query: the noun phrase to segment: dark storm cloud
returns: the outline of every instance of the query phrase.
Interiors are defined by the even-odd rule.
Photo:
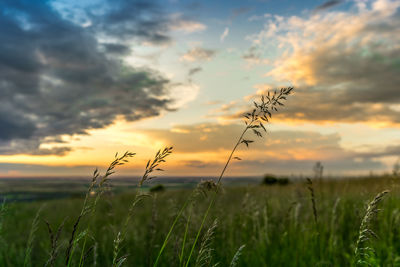
[[[126,45],[114,43],[106,43],[101,45],[104,47],[106,53],[110,54],[121,55],[125,55],[130,53],[131,51],[130,47]]]
[[[120,39],[143,38],[152,43],[157,44],[162,44],[170,42],[170,38],[167,34],[169,26],[169,21],[166,15],[162,11],[156,1],[126,0],[122,0],[112,1],[107,1],[108,10],[105,14],[97,15],[93,12],[91,12],[90,17],[93,21],[93,28],[97,31],[101,31],[108,36],[116,37]]]
[[[70,150],[67,146],[48,149],[39,147],[49,138],[54,139],[61,135],[85,134],[90,129],[102,128],[112,123],[119,114],[131,121],[158,115],[164,110],[168,110],[168,106],[171,101],[168,96],[169,82],[151,69],[137,69],[124,65],[112,55],[127,53],[128,49],[123,43],[101,44],[97,41],[94,30],[98,27],[114,37],[134,37],[144,41],[155,42],[162,42],[169,38],[156,34],[165,28],[156,21],[146,21],[155,16],[161,17],[155,5],[137,1],[117,1],[114,8],[104,14],[104,20],[99,16],[92,20],[93,26],[86,28],[65,19],[45,1],[1,1],[0,6],[0,126],[0,154],[64,154]],[[115,31],[114,27],[120,28],[120,32]]]
[[[66,146],[60,146],[49,148],[40,148],[41,140],[33,139],[28,140],[26,139],[15,139],[9,142],[0,142],[0,154],[3,155],[24,154],[28,153],[32,155],[53,155],[62,156],[66,154],[71,151],[71,148]]]

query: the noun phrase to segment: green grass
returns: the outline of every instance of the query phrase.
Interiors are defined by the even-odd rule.
[[[390,178],[348,180],[319,182],[313,184],[315,195],[315,207],[318,213],[318,223],[315,222],[310,194],[305,181],[287,185],[236,187],[226,187],[218,195],[214,206],[211,210],[193,254],[191,265],[195,265],[200,250],[206,256],[206,261],[212,265],[217,263],[221,266],[229,266],[238,249],[245,244],[237,260],[237,266],[347,266],[355,264],[355,251],[361,223],[366,213],[367,207],[377,194],[385,189],[392,191],[379,204],[379,211],[368,225],[378,238],[371,237],[367,246],[374,250],[369,256],[373,257],[372,265],[383,266],[400,266],[400,181]],[[43,266],[49,260],[52,247],[45,219],[55,231],[66,220],[59,239],[59,252],[55,261],[55,266],[65,266],[65,252],[75,220],[81,210],[83,199],[79,198],[7,204],[7,209],[1,216],[0,266],[23,266],[26,254],[28,241],[32,243],[28,266]],[[192,190],[182,189],[158,193],[156,197],[149,197],[138,203],[130,220],[118,252],[119,257],[127,257],[124,266],[152,266],[171,224]],[[135,199],[136,190],[124,193],[103,195],[92,217],[83,218],[79,230],[87,229],[88,221],[91,221],[86,243],[84,266],[112,266],[114,253],[114,240],[123,227],[130,206]],[[205,196],[199,193],[190,214],[190,208],[186,209],[180,218],[160,259],[159,266],[179,266],[180,262],[186,262],[205,211],[208,207],[212,194]],[[73,254],[72,267],[79,264],[83,239],[77,242],[77,253]],[[32,224],[38,211],[42,207],[34,236],[30,238]],[[218,221],[211,235],[206,235],[216,218]],[[184,237],[185,241],[182,254],[182,246]]]

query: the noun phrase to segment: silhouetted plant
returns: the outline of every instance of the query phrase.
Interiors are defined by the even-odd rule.
[[[239,137],[226,162],[219,177],[217,182],[217,186],[219,186],[227,168],[233,157],[233,156],[240,144],[245,144],[247,148],[248,146],[255,141],[245,138],[245,134],[250,130],[254,133],[256,137],[261,137],[263,136],[260,130],[267,132],[264,123],[269,122],[272,117],[272,112],[277,112],[279,106],[284,106],[283,101],[292,93],[293,87],[288,87],[286,88],[282,88],[276,92],[276,90],[272,93],[268,91],[266,96],[262,95],[258,103],[254,101],[254,107],[252,111],[244,114],[245,121],[244,122],[246,126]],[[201,225],[198,230],[188,258],[186,262],[186,266],[188,266],[195,247],[208,214],[216,199],[217,194],[218,190],[217,190],[212,198],[208,207],[202,219]],[[241,160],[238,156],[233,159]]]
[[[54,266],[54,264],[58,254],[60,248],[58,243],[62,229],[63,229],[65,220],[63,221],[57,229],[56,231],[53,230],[50,224],[46,219],[45,222],[45,223],[47,227],[49,235],[51,248],[49,260],[46,262],[45,266]]]
[[[120,246],[123,241],[126,234],[127,228],[130,221],[133,215],[133,211],[137,204],[145,198],[149,196],[148,194],[143,194],[138,190],[134,200],[130,206],[129,210],[121,231],[119,231],[114,241],[113,266],[114,267],[122,265],[122,263],[126,261],[127,256],[119,257]],[[142,186],[144,182],[149,180],[155,178],[155,176],[149,176],[155,171],[165,171],[158,166],[167,160],[165,159],[172,153],[173,147],[170,147],[165,147],[162,151],[158,150],[153,160],[148,160],[146,165],[144,174],[138,184],[138,189]],[[161,185],[157,186],[149,190],[152,192],[159,192],[166,189]]]
[[[66,251],[65,262],[67,266],[70,266],[75,247],[78,239],[84,238],[84,242],[81,254],[79,266],[83,264],[83,257],[85,253],[85,248],[87,237],[86,238],[87,230],[85,230],[76,235],[78,230],[79,225],[82,218],[89,213],[94,213],[97,203],[101,196],[103,192],[103,185],[108,181],[110,176],[115,172],[115,168],[128,162],[128,159],[137,154],[127,151],[122,156],[118,157],[118,153],[116,153],[114,159],[108,167],[104,176],[101,176],[97,168],[93,173],[92,179],[85,196],[81,211],[76,220],[74,224],[70,239]],[[92,193],[96,188],[97,184],[97,192],[94,200],[90,204],[90,197]]]
[[[324,168],[321,162],[319,161],[317,162],[316,163],[313,168],[314,174],[314,178],[318,180],[321,180],[323,176],[323,172]]]
[[[145,172],[142,178],[139,183],[139,187],[140,186],[146,181],[155,178],[155,176],[150,176],[150,174],[156,170],[157,171],[162,171],[164,170],[158,167],[161,163],[165,162],[165,158],[172,153],[173,147],[165,147],[163,151],[159,150],[156,154],[155,158],[151,161],[152,160],[148,160],[145,170]]]
[[[393,171],[393,176],[398,177],[400,176],[400,163],[398,159],[393,166],[393,170],[392,173]]]
[[[308,189],[310,193],[310,197],[312,206],[313,214],[316,226],[318,225],[318,214],[316,204],[316,200],[315,193],[312,181],[310,178],[306,178],[307,182],[307,189]]]

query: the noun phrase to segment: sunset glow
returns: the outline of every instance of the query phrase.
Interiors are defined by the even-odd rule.
[[[295,86],[294,93],[267,126],[268,134],[249,148],[243,146],[237,153],[242,160],[233,163],[228,176],[261,175],[265,173],[289,174],[310,174],[316,161],[322,161],[327,174],[365,174],[371,171],[381,173],[390,171],[400,154],[400,15],[400,0],[335,1],[334,5],[323,5],[325,1],[152,1],[142,5],[134,1],[108,1],[104,0],[76,1],[55,0],[51,1],[28,1],[19,4],[9,1],[1,3],[0,86],[0,176],[85,176],[96,167],[104,168],[117,152],[122,153],[128,150],[137,153],[134,159],[120,170],[120,175],[137,175],[142,173],[147,160],[165,146],[174,146],[174,151],[165,167],[167,175],[193,176],[216,175],[223,165],[243,127],[242,114],[249,110],[253,100],[273,89],[283,86]]]

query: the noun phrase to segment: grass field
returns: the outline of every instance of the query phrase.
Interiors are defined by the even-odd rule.
[[[236,266],[343,266],[358,265],[385,266],[400,266],[400,204],[399,189],[400,181],[393,177],[373,178],[318,181],[313,182],[315,209],[314,213],[309,186],[305,181],[299,180],[284,186],[277,185],[265,186],[258,185],[222,187],[206,221],[188,266],[230,266],[236,253]],[[1,243],[0,266],[41,266],[46,265],[65,266],[66,251],[74,223],[83,205],[83,197],[77,196],[54,200],[6,203],[1,214]],[[121,234],[117,257],[124,257],[123,266],[152,266],[174,218],[193,190],[187,189],[168,189],[164,192],[150,194],[134,207],[131,218],[125,232]],[[81,260],[84,236],[77,239],[75,251],[69,266],[78,266],[80,261],[83,266],[113,266],[115,240],[121,230],[137,193],[137,189],[130,189],[122,192],[102,194],[93,215],[82,217],[77,233],[87,229],[86,248]],[[160,257],[159,266],[182,266],[186,261],[204,213],[212,196],[212,192],[198,194],[184,211],[170,237],[164,252]],[[379,193],[386,189],[391,191],[377,205],[380,212],[373,214],[363,241],[360,245],[365,250],[356,258],[355,251],[361,223],[365,215],[368,204]],[[57,236],[57,228],[65,221],[53,250],[46,220],[53,230],[53,236]],[[48,262],[52,254],[55,258],[53,263]]]

